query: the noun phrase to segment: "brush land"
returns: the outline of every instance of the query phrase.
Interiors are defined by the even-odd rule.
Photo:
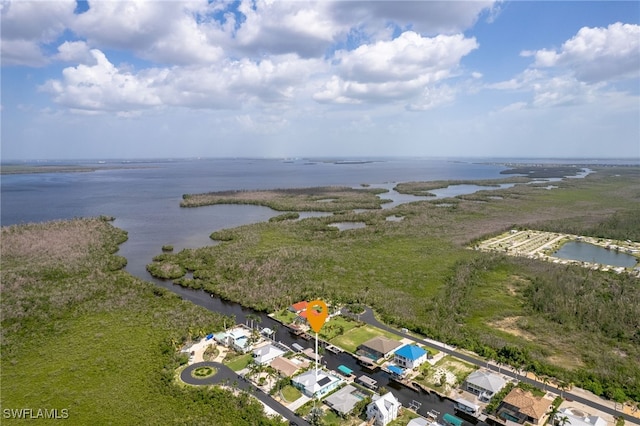
[[[175,379],[176,369],[188,359],[177,350],[191,338],[222,329],[224,317],[182,300],[170,292],[135,278],[121,270],[127,260],[114,254],[119,244],[126,240],[126,234],[102,218],[2,227],[1,312],[1,387],[0,404],[3,409],[3,424],[11,424],[6,410],[32,409],[35,416],[38,410],[66,410],[68,424],[206,424],[229,425],[274,425],[283,423],[265,417],[261,404],[245,393],[235,397],[231,391],[220,388],[196,388],[178,385]],[[40,418],[41,423],[56,422]]]
[[[261,310],[276,311],[300,300],[320,298],[339,303],[360,303],[371,305],[383,321],[477,352],[481,355],[578,385],[608,398],[640,400],[640,282],[627,274],[617,274],[467,249],[479,240],[517,227],[605,238],[640,241],[640,170],[636,167],[598,168],[585,178],[554,182],[556,189],[546,189],[547,183],[520,184],[508,189],[478,192],[438,202],[422,201],[358,214],[340,209],[333,216],[255,224],[213,233],[210,237],[223,242],[216,246],[158,255],[154,267],[179,268],[193,272],[193,279],[181,279],[181,284],[206,290],[221,297]],[[238,201],[271,206],[264,190],[253,197],[244,192]],[[365,222],[367,227],[339,232],[331,222]],[[434,186],[428,183],[405,189],[423,194]],[[402,221],[386,221],[387,216],[403,217]],[[309,209],[305,201],[292,211]],[[271,197],[282,197],[277,190]]]

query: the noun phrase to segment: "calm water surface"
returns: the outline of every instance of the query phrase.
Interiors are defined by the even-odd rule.
[[[632,267],[636,265],[637,261],[635,257],[628,254],[582,242],[571,241],[566,243],[552,255],[564,259],[581,261],[621,267]]]
[[[306,161],[285,162],[277,160],[231,159],[211,159],[203,160],[129,163],[85,164],[94,167],[105,167],[94,172],[3,175],[1,184],[1,222],[3,226],[14,224],[104,215],[115,216],[115,225],[129,232],[129,240],[121,246],[120,253],[128,259],[127,271],[144,279],[149,279],[145,267],[166,243],[173,245],[176,251],[214,244],[208,237],[214,231],[267,220],[279,213],[265,207],[234,205],[211,206],[185,209],[179,206],[182,194],[229,190],[290,188],[335,185],[358,187],[362,184],[384,184],[390,182],[421,181],[459,179],[488,179],[505,177],[498,173],[506,168],[500,165],[440,160],[403,160],[397,159],[354,164],[340,164],[318,161],[310,164]],[[106,169],[106,167],[126,167],[118,169]]]

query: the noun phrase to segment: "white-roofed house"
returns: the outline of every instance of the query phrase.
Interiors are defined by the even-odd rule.
[[[557,413],[555,417],[555,422],[550,419],[550,424],[561,424],[560,419],[566,416],[568,420],[567,424],[571,426],[607,426],[607,421],[601,417],[595,416],[589,416],[577,410],[569,408],[560,408]]]
[[[270,344],[268,344],[261,347],[257,348],[253,351],[253,357],[255,362],[262,365],[270,363],[271,361],[285,353],[284,351]]]
[[[501,376],[486,370],[476,370],[467,377],[463,388],[473,394],[478,396],[481,401],[489,401],[493,395],[501,390],[507,383],[505,379]]]
[[[397,418],[401,404],[397,398],[390,392],[381,396],[377,394],[373,396],[372,401],[367,407],[367,420],[374,420],[374,426],[385,426],[389,423]]]
[[[321,397],[339,386],[344,381],[339,378],[320,369],[317,373],[317,379],[316,377],[316,369],[311,369],[293,378],[292,381],[293,386],[299,389],[308,397],[312,398]]]

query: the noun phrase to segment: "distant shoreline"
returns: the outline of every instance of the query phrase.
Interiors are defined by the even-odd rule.
[[[93,172],[98,170],[135,169],[143,168],[145,166],[98,166],[94,167],[90,166],[68,165],[22,165],[8,164],[0,166],[0,175],[30,174],[53,173],[82,173]]]

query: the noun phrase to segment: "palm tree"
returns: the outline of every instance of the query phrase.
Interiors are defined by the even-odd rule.
[[[541,378],[542,381],[544,386],[544,390],[546,393],[546,387],[550,382],[550,378],[546,375],[542,375]]]
[[[559,411],[558,412],[558,408],[555,404],[553,405],[552,405],[548,412],[545,414],[549,416],[547,422],[553,425],[555,424],[556,417]]]
[[[560,390],[560,397],[563,398],[563,392],[568,389],[569,389],[569,383],[564,381],[560,381],[557,386]]]
[[[560,418],[559,421],[560,426],[566,426],[567,423],[571,423],[568,417],[566,416],[564,416]]]
[[[316,426],[321,425],[322,421],[322,417],[324,413],[322,409],[319,407],[315,407],[313,408],[312,408],[309,414],[309,418],[308,419],[310,424]]]

